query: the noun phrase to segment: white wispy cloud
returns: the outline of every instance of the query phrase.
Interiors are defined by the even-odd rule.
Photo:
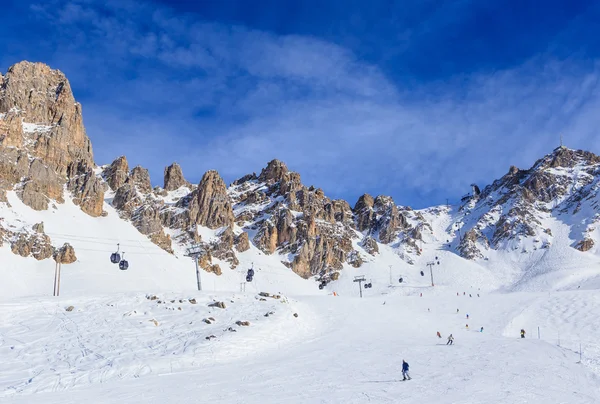
[[[78,88],[84,88],[90,101],[84,104],[84,118],[100,164],[125,153],[131,161],[149,167],[155,183],[160,183],[163,167],[175,160],[181,163],[187,176],[197,181],[206,169],[217,168],[228,181],[261,168],[270,158],[278,158],[303,175],[305,181],[324,188],[328,195],[353,199],[363,192],[392,194],[399,203],[443,202],[447,196],[453,199],[468,191],[470,182],[487,183],[506,172],[511,164],[525,168],[558,145],[559,134],[563,132],[567,146],[600,151],[598,82],[599,66],[597,62],[582,64],[576,60],[555,60],[540,54],[521,66],[507,70],[451,78],[447,81],[411,86],[410,92],[391,80],[376,66],[359,60],[349,49],[307,36],[280,36],[239,26],[226,26],[198,20],[192,15],[178,15],[166,8],[140,7],[125,1],[96,2],[84,0],[32,8],[32,12],[54,22],[61,35],[55,40],[64,46],[49,62],[69,73],[77,96]]]

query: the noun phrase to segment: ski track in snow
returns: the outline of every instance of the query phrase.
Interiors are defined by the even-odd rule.
[[[22,304],[2,304],[2,325],[0,329],[0,397],[12,395],[66,390],[80,385],[103,383],[117,379],[137,378],[149,374],[164,374],[237,360],[263,352],[256,340],[279,344],[292,342],[304,332],[299,320],[293,317],[291,312],[296,305],[286,298],[259,300],[259,296],[227,294],[213,297],[226,303],[226,309],[207,307],[213,301],[210,295],[195,295],[158,294],[161,304],[142,295],[55,301],[34,299]],[[286,338],[282,336],[293,323],[295,338]],[[238,321],[250,321],[251,327],[237,326]],[[201,320],[212,316],[216,321],[208,325]],[[64,309],[71,305],[76,307],[70,313]],[[196,297],[196,305],[189,302],[189,297]],[[215,335],[217,339],[205,340],[208,335]],[[271,310],[274,314],[267,317],[263,315]],[[154,325],[152,319],[158,320],[158,326]],[[230,327],[237,332],[227,331]]]
[[[64,402],[108,403],[115,402],[176,403],[196,400],[214,403],[314,402],[381,403],[573,403],[600,403],[600,378],[595,341],[599,328],[600,299],[590,291],[542,293],[486,294],[474,299],[443,290],[415,298],[397,293],[360,299],[328,296],[290,299],[288,304],[276,299],[259,300],[253,294],[157,294],[166,305],[137,294],[60,300],[32,299],[2,305],[0,336],[0,395],[2,402],[58,404]],[[402,358],[410,362],[412,381],[400,382]],[[207,307],[214,297],[228,305],[225,310]],[[585,346],[583,364],[578,364],[578,340]],[[178,298],[198,298],[198,304],[179,303]],[[238,319],[251,321],[251,327],[234,326]],[[455,335],[454,346],[445,346],[447,334]],[[217,321],[209,326],[200,320],[213,315]],[[560,330],[561,346],[554,339],[553,330]],[[519,338],[519,329],[527,329],[527,339]],[[66,313],[64,306],[74,305],[76,310]],[[232,326],[238,330],[234,333],[223,331]],[[147,320],[158,319],[159,327]],[[543,337],[537,340],[537,326]],[[205,340],[212,333],[217,339]],[[270,310],[276,314],[263,317]],[[442,340],[434,335],[440,330]]]

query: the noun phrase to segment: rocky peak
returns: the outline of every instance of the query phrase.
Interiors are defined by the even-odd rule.
[[[600,163],[600,157],[592,153],[587,151],[570,149],[563,146],[561,146],[556,148],[553,152],[547,155],[535,163],[532,169],[536,170],[548,168],[556,168],[560,167],[565,168],[572,168],[578,165],[591,165]]]
[[[178,163],[174,163],[164,169],[164,189],[167,191],[172,191],[177,189],[183,186],[189,186],[190,184],[185,179],[181,168]]]
[[[189,207],[191,216],[197,224],[213,229],[225,226],[231,226],[234,222],[234,217],[230,200],[227,194],[227,190],[226,185],[216,170],[210,170],[205,173],[200,182],[197,189],[192,193],[192,201]]]
[[[127,160],[125,156],[120,156],[115,160],[103,171],[103,175],[107,182],[110,187],[113,191],[117,191],[126,181],[128,177],[129,173],[129,168]]]
[[[372,226],[373,220],[375,216],[373,209],[374,205],[374,199],[371,195],[367,194],[363,194],[357,201],[353,209],[353,211],[356,217],[356,226],[359,231],[363,231],[368,229]]]
[[[0,114],[9,119],[15,115],[24,123],[20,125],[13,122],[8,124],[11,133],[4,134],[9,138],[28,136],[27,148],[35,156],[43,159],[46,164],[61,175],[65,175],[68,164],[82,160],[93,166],[93,157],[91,143],[85,132],[83,124],[81,105],[75,101],[70,85],[64,74],[41,63],[22,62],[11,66],[2,81],[0,89]]]
[[[289,171],[286,165],[281,160],[274,159],[268,163],[266,167],[262,170],[259,176],[259,181],[269,183],[269,184],[280,181],[287,172]]]
[[[148,170],[139,166],[137,166],[131,171],[130,178],[134,185],[138,188],[140,192],[145,193],[149,193],[152,189],[150,177]]]

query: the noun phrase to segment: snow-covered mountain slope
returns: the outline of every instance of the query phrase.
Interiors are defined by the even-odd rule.
[[[150,241],[128,222],[120,219],[118,213],[106,202],[104,208],[108,214],[104,217],[92,217],[84,213],[67,198],[63,204],[54,203],[49,210],[35,211],[24,205],[14,192],[8,192],[8,204],[0,204],[1,223],[7,229],[20,233],[37,234],[32,228],[36,223],[43,223],[45,232],[55,245],[72,244],[77,255],[77,262],[61,265],[60,294],[64,296],[131,291],[192,291],[197,289],[195,265],[192,259],[185,256],[185,251],[179,248],[175,254],[169,254]],[[246,270],[254,263],[257,274],[253,282],[246,285],[248,291],[264,288],[276,292],[289,292],[295,294],[318,293],[313,283],[298,277],[251,246],[249,251],[240,255],[240,270],[227,270],[220,276],[201,270],[201,280],[205,291],[225,290],[235,291],[240,289],[240,282],[245,279]],[[37,260],[32,257],[23,257],[12,253],[9,247],[0,248],[1,266],[0,300],[29,295],[53,295],[56,262],[52,260]],[[130,267],[124,271],[110,261],[110,255],[117,250],[117,243]],[[210,229],[205,229],[205,237],[211,234]]]
[[[247,287],[260,289],[262,283],[294,294],[355,293],[354,277],[363,275],[375,285],[366,293],[381,293],[391,285],[400,286],[399,277],[416,291],[431,284],[428,265],[431,261],[436,287],[463,290],[533,291],[598,288],[600,255],[598,241],[600,158],[591,153],[559,147],[525,171],[512,167],[505,176],[482,189],[473,184],[473,194],[463,198],[462,204],[414,210],[384,195],[360,197],[352,207],[347,201],[328,198],[322,189],[302,184],[300,174],[292,171],[281,161],[273,160],[257,174],[249,174],[227,186],[216,170],[207,171],[198,185],[188,183],[177,163],[166,168],[162,187],[153,185],[147,170],[141,167],[130,168],[124,155],[108,165],[96,166],[83,124],[82,107],[76,102],[65,75],[42,64],[25,62],[14,65],[0,80],[0,255],[2,259],[0,297],[51,294],[55,261],[64,265],[61,294],[145,290],[149,287],[165,290],[193,290],[196,286],[194,266],[184,254],[191,247],[201,254],[198,261],[206,289],[234,291],[243,287],[246,271],[254,266],[257,275]],[[119,243],[131,267],[121,272],[107,260]]]
[[[596,403],[600,401],[600,373],[597,337],[600,327],[597,317],[600,302],[595,292],[579,291],[549,293],[483,294],[479,298],[447,293],[409,297],[397,293],[360,299],[328,296],[295,298],[285,303],[271,298],[261,301],[260,296],[218,293],[157,294],[158,300],[148,300],[143,293],[94,297],[24,299],[17,302],[0,304],[0,398],[3,403],[51,404],[67,402],[106,403],[122,402],[171,403],[194,401],[217,403],[311,402],[386,403]],[[412,380],[402,383],[401,366],[403,358],[409,363]],[[225,302],[225,309],[207,307],[212,298]],[[454,346],[446,346],[447,335],[454,335]],[[210,325],[201,320],[210,316],[216,320]],[[251,322],[248,327],[235,324],[238,320]],[[526,339],[519,338],[520,328],[526,329]],[[187,299],[195,297],[197,305]],[[73,304],[72,312],[64,309]]]

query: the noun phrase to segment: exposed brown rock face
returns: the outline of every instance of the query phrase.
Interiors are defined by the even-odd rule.
[[[6,201],[6,191],[13,189],[14,184],[18,183],[22,177],[28,176],[30,162],[28,154],[24,151],[13,148],[6,148],[0,147],[0,201]]]
[[[63,264],[69,264],[75,262],[77,259],[74,248],[69,244],[65,243],[62,247],[54,252],[53,257],[56,262]]]
[[[184,186],[190,187],[190,183],[185,180],[181,167],[177,163],[173,163],[173,164],[165,168],[164,175],[164,186],[163,188],[167,191],[172,191]]]
[[[577,249],[583,252],[588,251],[594,246],[594,241],[591,239],[587,238],[578,242],[575,247]]]
[[[238,252],[244,252],[250,249],[250,246],[248,234],[249,233],[243,232],[235,238],[235,247]]]
[[[125,156],[121,156],[114,161],[103,171],[103,175],[111,189],[114,191],[116,191],[124,184],[128,177],[129,173],[129,168],[127,160]]]
[[[103,214],[104,195],[107,187],[105,182],[96,176],[92,168],[86,166],[84,162],[79,162],[76,167],[70,166],[69,175],[70,178],[67,184],[67,188],[72,194],[74,204],[80,206],[82,211],[93,217],[97,217]]]
[[[227,192],[225,183],[216,171],[212,170],[205,173],[197,189],[192,194],[192,199],[189,206],[189,214],[194,223],[213,229],[225,226],[231,226],[234,222],[234,218],[231,204]]]
[[[289,262],[283,262],[302,277],[308,277],[318,274],[322,275],[336,269],[340,269],[348,259],[352,250],[352,238],[356,237],[353,232],[354,218],[349,205],[344,201],[333,201],[326,197],[321,189],[302,185],[299,174],[288,171],[287,167],[277,159],[270,162],[258,178],[252,174],[234,182],[233,189],[238,216],[235,221],[250,229],[257,229],[253,241],[256,246],[267,254],[280,253],[289,254]]]
[[[483,255],[477,244],[478,241],[485,249],[489,248],[489,243],[486,237],[482,234],[480,230],[476,228],[473,228],[466,232],[461,241],[458,248],[460,255],[464,258],[468,259],[483,258]]]
[[[361,245],[370,255],[375,255],[379,253],[379,249],[378,245],[376,241],[373,237],[369,236],[367,236],[362,240]]]
[[[21,187],[17,192],[23,203],[35,210],[46,210],[48,207],[49,200],[55,200],[60,203],[64,202],[63,195],[63,179],[58,176],[52,169],[47,166],[39,159],[36,159],[31,162],[27,176]]]
[[[140,207],[143,201],[136,191],[135,186],[131,183],[127,183],[118,188],[113,199],[112,203],[115,208],[127,214],[127,215],[131,215],[138,207]]]
[[[20,129],[29,133],[28,138],[32,144],[26,148],[34,156],[42,159],[47,166],[59,175],[64,176],[69,163],[83,161],[93,166],[93,158],[91,144],[84,130],[80,104],[75,101],[69,83],[64,74],[41,63],[21,62],[10,67],[0,86],[0,114],[12,113],[5,116],[9,121],[7,125],[18,132],[18,125],[14,124],[15,114],[25,122],[38,125]],[[7,133],[6,139],[18,147],[18,133]]]
[[[148,170],[137,165],[131,172],[130,179],[140,192],[144,193],[148,193],[152,191],[150,176]]]
[[[278,160],[273,160],[268,163],[266,168],[262,170],[258,180],[270,184],[280,181],[283,177],[288,171],[287,166],[282,162]]]
[[[32,256],[38,260],[42,260],[51,257],[53,253],[53,249],[50,238],[45,234],[38,234],[17,233],[13,235],[13,240],[11,244],[11,249],[13,253],[24,257]]]
[[[266,221],[261,227],[260,231],[256,235],[253,240],[255,245],[260,249],[267,254],[273,254],[277,247],[277,242],[278,238],[277,229],[270,221]]]
[[[229,262],[231,267],[234,268],[239,264],[239,262],[233,250],[235,240],[235,236],[231,228],[232,227],[226,227],[219,235],[219,241],[211,243],[209,247],[210,249],[211,255],[219,259],[224,260]]]
[[[374,218],[375,214],[373,209],[374,207],[374,201],[373,197],[368,194],[363,194],[357,201],[353,210],[356,217],[356,226],[358,231],[364,231],[372,227],[374,222]]]

